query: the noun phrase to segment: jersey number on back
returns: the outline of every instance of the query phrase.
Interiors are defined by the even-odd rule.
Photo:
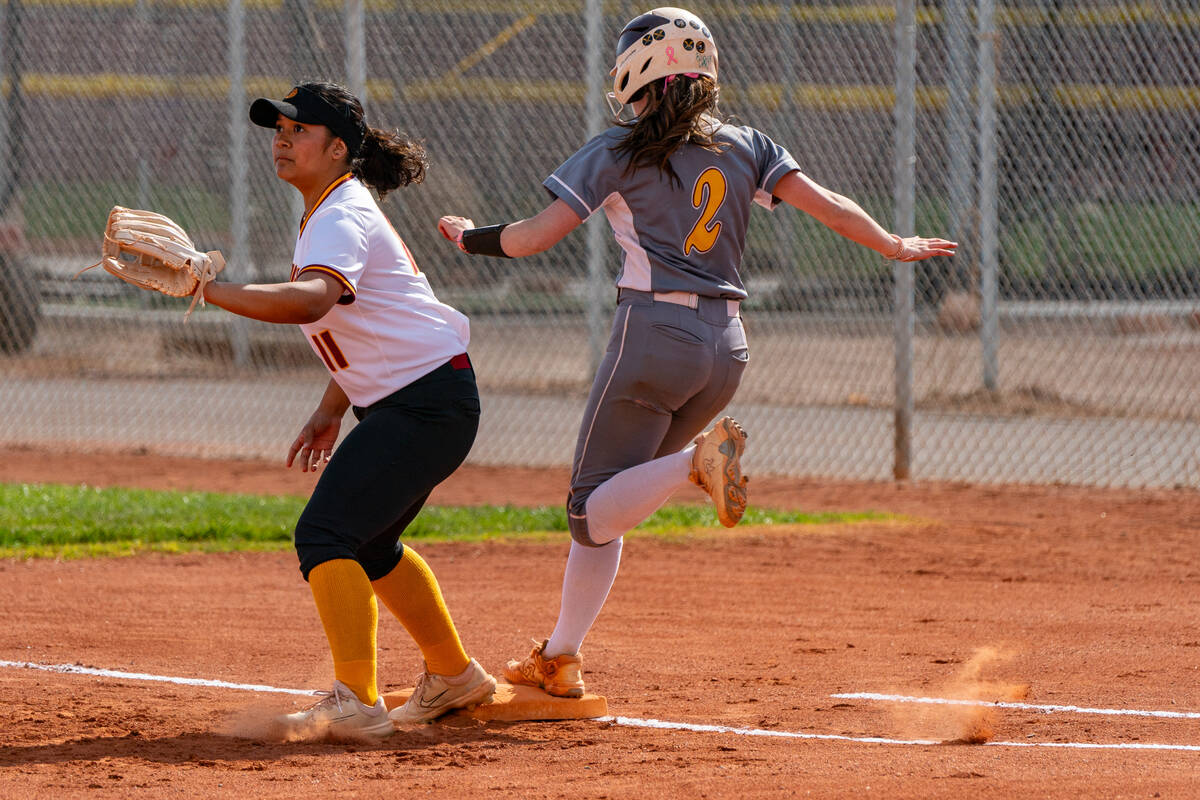
[[[690,255],[693,249],[701,253],[709,251],[715,244],[721,230],[721,223],[714,220],[725,199],[727,191],[727,182],[722,172],[715,167],[709,167],[698,176],[692,192],[692,203],[694,207],[701,210],[700,216],[686,238],[683,247],[684,256]]]

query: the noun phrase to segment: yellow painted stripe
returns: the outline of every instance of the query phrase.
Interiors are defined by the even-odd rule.
[[[586,86],[581,82],[566,81],[534,80],[513,81],[508,79],[476,77],[464,78],[452,76],[444,80],[416,81],[405,85],[400,92],[405,101],[413,102],[449,99],[493,99],[514,102],[559,103],[581,104],[586,96]]]
[[[364,0],[364,9],[371,13],[407,12],[429,16],[483,16],[530,15],[542,17],[581,16],[585,13],[585,0],[464,0],[457,2],[432,3],[415,0]],[[1200,28],[1200,10],[1166,9],[1153,2],[1130,2],[1088,8],[1066,9],[1057,13],[1058,24],[1080,27],[1114,26],[1155,23],[1178,28]],[[790,16],[793,21],[807,24],[892,25],[895,20],[895,5],[887,3],[854,3],[831,6],[814,6],[798,3],[791,6]],[[26,7],[108,8],[161,7],[188,9],[224,9],[229,0],[22,0]],[[704,10],[706,18],[771,21],[782,21],[789,15],[787,7],[767,2],[742,3],[735,0],[709,3]],[[1007,27],[1024,27],[1050,24],[1050,15],[1044,9],[997,8],[997,24]],[[916,10],[917,23],[923,25],[941,25],[942,15],[938,9],[926,7]],[[606,0],[603,5],[605,16],[621,19],[630,13],[628,3]],[[244,7],[251,10],[279,10],[283,8],[283,0],[243,0]],[[344,0],[316,0],[316,7],[324,11],[342,11]]]
[[[1200,87],[1180,86],[1165,87],[1137,86],[1123,87],[1079,84],[1053,87],[1053,96],[1063,106],[1076,109],[1101,108],[1125,111],[1171,111],[1200,109]],[[880,85],[833,86],[827,85],[797,85],[785,96],[799,108],[823,111],[888,111],[894,106],[894,88]],[[775,110],[782,107],[786,89],[780,84],[757,84],[741,92],[722,88],[722,94],[728,101]],[[1036,88],[1026,85],[1004,85],[997,89],[998,103],[1004,107],[1016,107],[1032,103],[1036,96]],[[921,110],[942,110],[948,105],[949,93],[945,87],[917,87],[916,104]]]
[[[182,96],[199,97],[227,97],[230,85],[229,77],[220,75],[183,77],[105,73],[80,75],[39,73],[27,73],[21,78],[22,89],[27,95],[57,97],[74,97],[96,99],[129,98],[133,99]],[[263,76],[249,76],[245,82],[246,96],[282,97],[293,85],[288,79]],[[374,100],[389,101],[395,99],[395,84],[387,80],[367,80],[368,95]],[[3,83],[3,92],[9,93],[9,83],[6,79]]]
[[[508,26],[479,48],[456,64],[444,77],[448,78],[457,75],[461,75],[488,57],[522,31],[535,24],[537,17],[532,14],[527,14]]]
[[[367,86],[370,99],[381,102],[439,102],[450,98],[552,104],[581,104],[587,93],[583,82],[546,80],[516,80],[452,75],[445,78],[413,82],[400,86],[389,80],[368,80]],[[224,98],[228,92],[228,77],[208,76],[176,79],[158,76],[109,74],[93,75],[56,75],[32,73],[24,76],[22,86],[27,95],[57,98],[111,99],[140,99],[164,97]],[[788,88],[778,83],[758,83],[746,87],[722,86],[724,101],[775,110],[781,107],[785,97],[798,107],[825,111],[890,109],[894,101],[894,88],[884,85],[798,84]],[[1073,84],[1053,87],[1054,98],[1065,106],[1075,108],[1109,108],[1119,110],[1188,110],[1200,108],[1200,86],[1111,86],[1096,84]],[[290,87],[289,80],[257,75],[247,80],[247,96],[281,97]],[[1008,107],[1031,103],[1035,96],[1035,88],[1021,83],[998,86],[999,103]],[[917,104],[924,109],[943,109],[949,96],[945,86],[917,87]]]
[[[1098,108],[1147,111],[1152,110],[1194,110],[1200,108],[1200,87],[1128,87],[1085,85],[1056,86],[1054,93],[1057,100],[1065,106],[1075,108]]]
[[[1065,9],[1057,13],[1057,24],[1072,27],[1091,27],[1151,24],[1155,23],[1174,28],[1189,28],[1200,27],[1200,11],[1165,9],[1150,3],[1131,3],[1079,9]],[[1023,8],[997,8],[996,23],[1003,27],[1020,27],[1052,25],[1053,14],[1043,9]]]
[[[135,8],[139,6],[148,7],[208,10],[229,8],[229,0],[23,0],[23,6],[30,7],[96,8]],[[401,9],[404,4],[391,0],[364,0],[364,9],[368,12],[393,12]],[[243,7],[247,10],[282,10],[284,0],[242,0]],[[341,11],[344,7],[344,0],[317,0],[316,5],[322,11]]]

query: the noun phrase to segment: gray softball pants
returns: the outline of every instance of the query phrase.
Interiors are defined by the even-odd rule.
[[[573,539],[583,545],[596,546],[587,532],[586,502],[593,490],[620,471],[685,448],[733,398],[748,360],[747,342],[736,303],[720,298],[690,296],[696,307],[655,299],[653,293],[621,289],[607,351],[596,373],[578,435],[567,502],[568,520]]]

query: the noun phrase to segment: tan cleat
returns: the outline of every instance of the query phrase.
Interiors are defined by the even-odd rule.
[[[696,446],[692,456],[692,470],[688,478],[708,493],[714,502],[720,522],[727,527],[734,527],[742,517],[746,508],[748,478],[741,473],[740,458],[744,450],[747,435],[740,425],[730,417],[726,416],[717,421],[711,429],[700,435],[694,440]]]
[[[584,683],[582,679],[582,664],[580,655],[561,655],[551,658],[544,657],[543,652],[549,640],[544,640],[540,643],[535,642],[531,654],[523,660],[510,660],[504,670],[504,675],[509,684],[531,686],[542,689],[552,696],[570,698],[581,698],[584,693]]]

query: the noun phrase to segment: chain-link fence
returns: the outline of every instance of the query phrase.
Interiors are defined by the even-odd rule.
[[[896,472],[901,439],[913,478],[1200,487],[1200,11],[1185,1],[948,0],[874,5],[815,2],[693,3],[721,46],[723,108],[787,146],[813,179],[858,201],[887,226],[960,240],[960,255],[902,271],[791,209],[754,213],[743,269],[752,364],[733,408],[751,432],[747,469],[780,474],[886,479]],[[604,123],[602,99],[617,31],[644,6],[596,0],[405,2],[398,0],[8,0],[0,6],[0,272],[0,442],[277,458],[320,397],[324,371],[295,328],[251,323],[210,307],[181,324],[185,304],[136,291],[99,270],[72,276],[98,258],[100,234],[111,205],[153,208],[179,220],[202,248],[224,250],[234,279],[284,280],[301,209],[296,192],[273,176],[267,132],[248,123],[247,106],[256,95],[279,97],[300,79],[330,77],[365,97],[369,122],[423,138],[432,159],[426,183],[391,193],[383,204],[440,296],[472,317],[472,349],[485,401],[483,429],[471,458],[478,463],[565,464],[611,309],[618,251],[598,217],[548,253],[512,262],[459,255],[436,234],[437,216],[455,212],[485,224],[530,215],[548,202],[539,182]]]

